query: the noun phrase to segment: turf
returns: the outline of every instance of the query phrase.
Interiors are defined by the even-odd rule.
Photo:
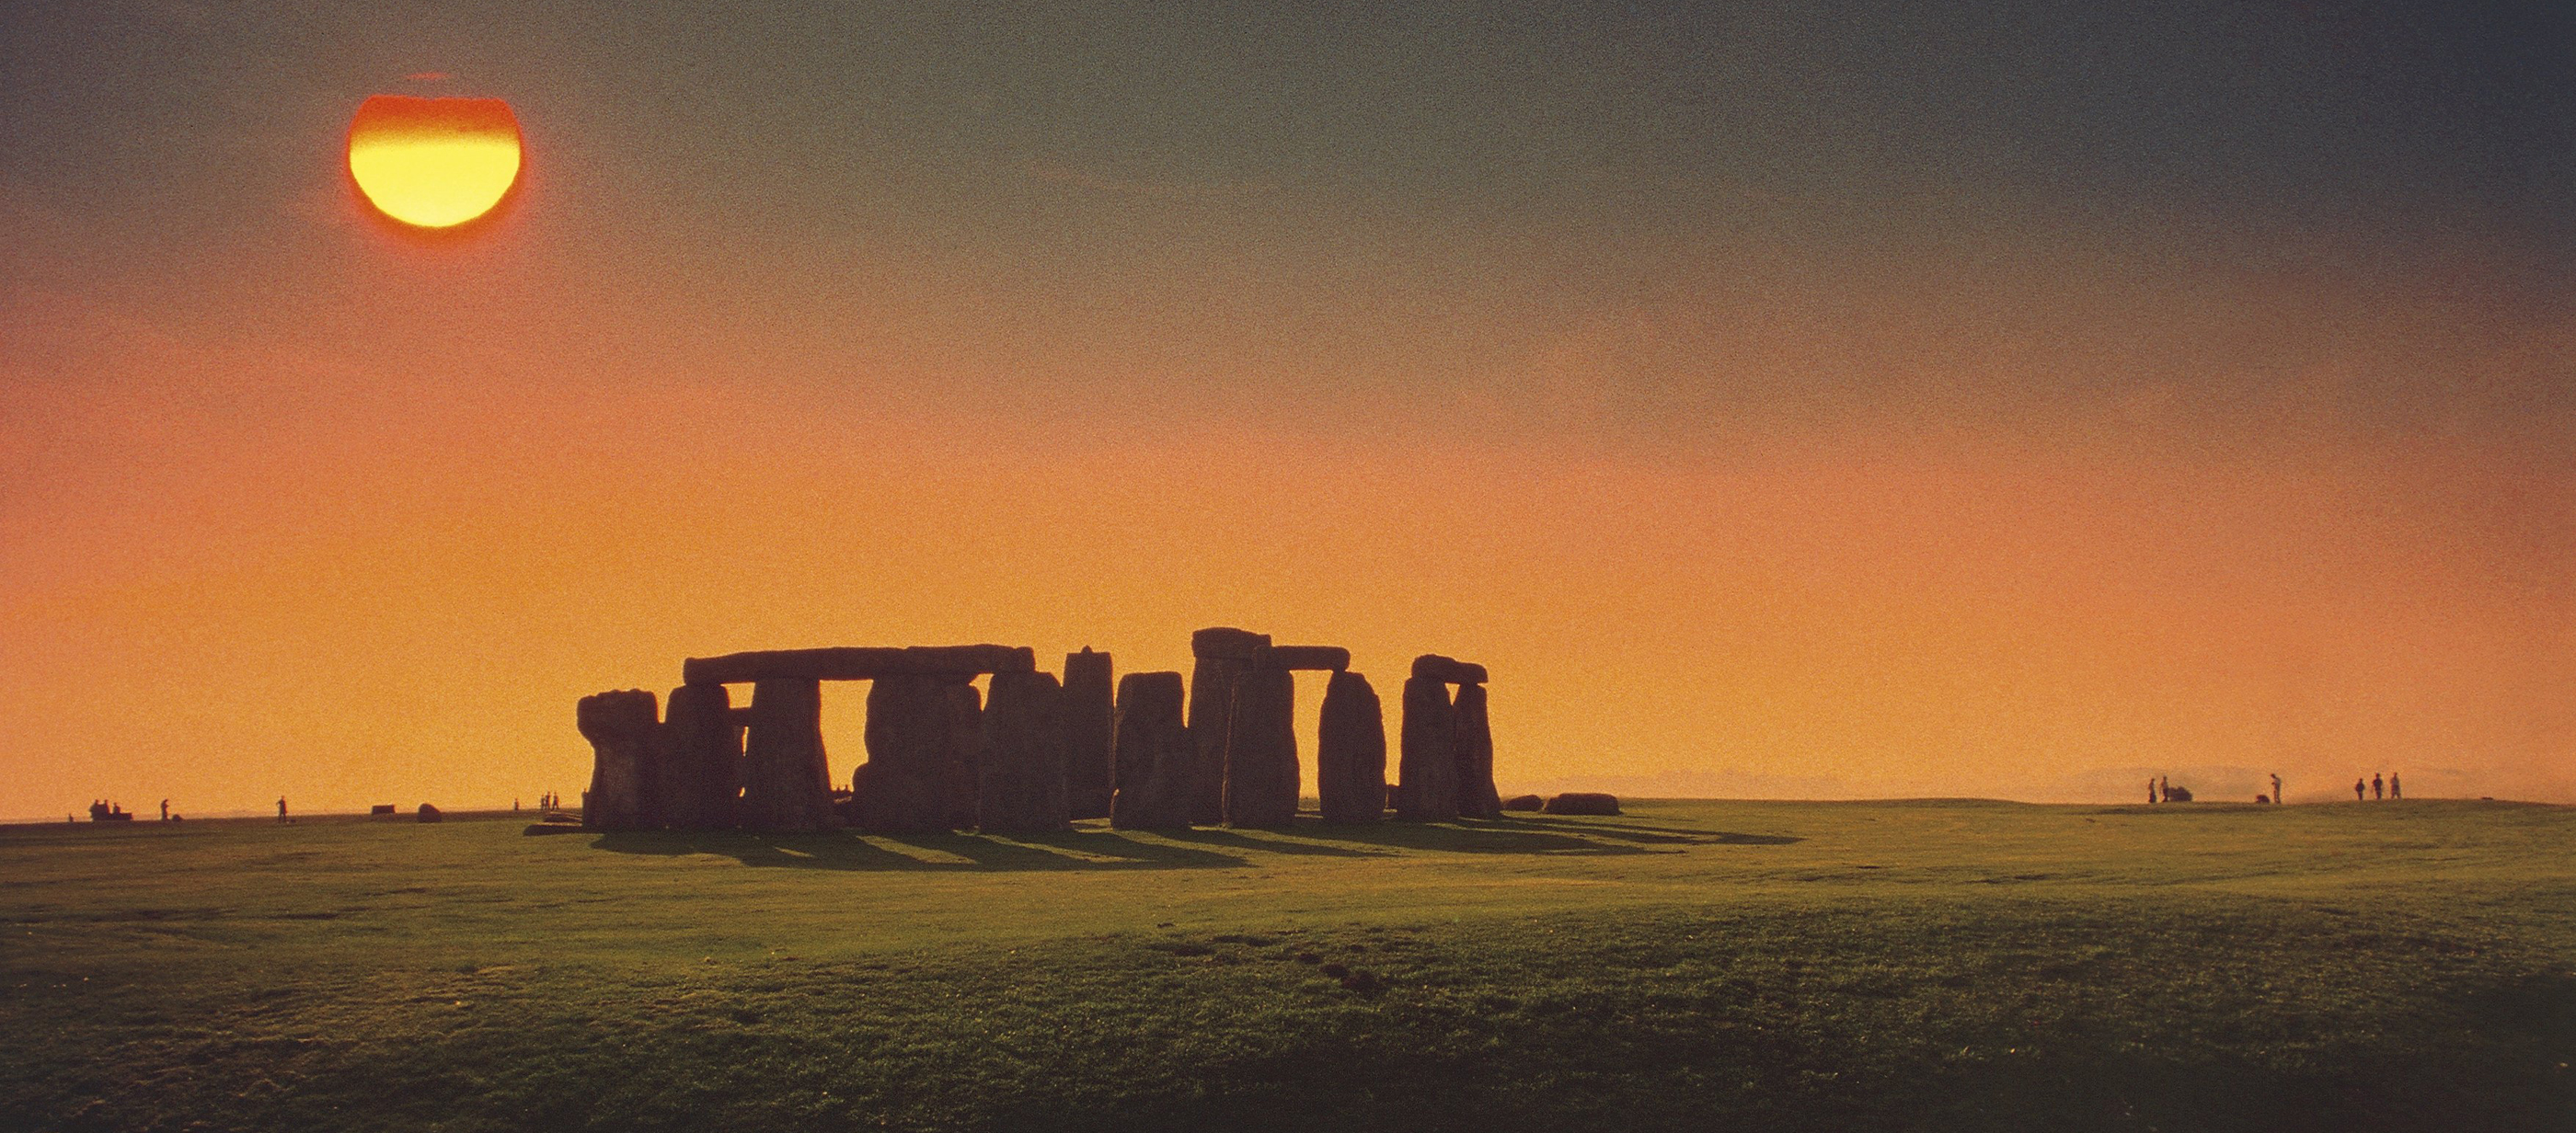
[[[2576,1129],[2576,809],[2412,800],[2326,806],[2049,807],[1986,803],[1635,803],[1626,817],[1154,835],[1083,828],[1051,838],[647,835],[522,836],[516,821],[0,827],[0,1129],[2164,1129]]]

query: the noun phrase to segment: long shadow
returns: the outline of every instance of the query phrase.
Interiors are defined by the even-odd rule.
[[[1680,852],[1676,850],[1655,850],[1625,843],[1585,837],[1586,832],[1563,832],[1531,829],[1511,820],[1489,821],[1463,820],[1451,823],[1423,823],[1390,821],[1361,825],[1336,825],[1301,816],[1289,832],[1294,836],[1329,843],[1353,843],[1398,849],[1466,853],[1584,856],[1625,855]]]
[[[1531,816],[1522,818],[1506,817],[1503,822],[1539,823],[1596,836],[1646,843],[1717,844],[1724,845],[1788,845],[1804,841],[1804,837],[1756,834],[1661,826],[1610,824],[1565,816]]]
[[[1384,857],[1392,855],[1384,851],[1360,850],[1291,839],[1312,836],[1309,827],[1315,825],[1311,820],[1301,818],[1288,830],[1270,830],[1266,832],[1286,837],[1255,839],[1230,830],[1211,828],[1159,831],[1163,837],[1196,844],[1224,846],[1237,849],[1291,855],[1344,857]]]
[[[1115,832],[1090,832],[998,838],[971,834],[880,836],[886,841],[938,855],[939,859],[917,857],[876,845],[849,831],[786,835],[733,832],[636,831],[601,834],[590,847],[617,853],[657,856],[705,854],[732,858],[748,866],[871,872],[991,872],[1209,868],[1236,868],[1247,864],[1246,859],[1207,850],[1138,841]]]

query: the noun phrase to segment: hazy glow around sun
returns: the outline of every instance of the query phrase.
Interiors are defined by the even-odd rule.
[[[426,228],[452,227],[485,214],[509,192],[521,165],[521,138],[516,117],[500,99],[425,98],[380,94],[367,99],[352,120],[348,146],[349,171],[363,194],[381,212],[403,223]]]

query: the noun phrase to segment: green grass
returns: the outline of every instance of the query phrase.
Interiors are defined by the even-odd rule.
[[[2576,809],[2420,801],[2308,807],[2047,807],[1989,803],[1642,803],[1622,818],[1148,835],[1098,828],[1052,838],[645,835],[522,837],[515,821],[0,828],[0,1129],[1854,1129],[2576,1129]]]

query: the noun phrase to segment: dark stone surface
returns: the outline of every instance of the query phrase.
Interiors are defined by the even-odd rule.
[[[752,698],[744,764],[744,791],[737,810],[741,828],[763,832],[805,832],[835,827],[827,760],[820,728],[820,688],[816,679],[759,680]]]
[[[1110,816],[1114,786],[1114,723],[1115,707],[1112,656],[1085,648],[1079,653],[1066,654],[1063,683],[1068,802],[1074,819],[1103,818]]]
[[[1381,820],[1387,796],[1385,778],[1387,745],[1380,699],[1362,674],[1341,670],[1330,677],[1322,701],[1318,737],[1319,799],[1323,821],[1334,823],[1373,823]]]
[[[443,814],[439,808],[431,804],[424,802],[417,808],[417,821],[423,823],[435,823],[443,821]]]
[[[622,690],[580,698],[575,718],[579,732],[594,746],[594,777],[584,799],[583,824],[592,828],[614,830],[645,828],[647,779],[659,742],[659,702],[653,693],[643,690]]]
[[[1304,646],[1272,645],[1264,662],[1271,667],[1292,670],[1318,670],[1340,672],[1348,669],[1351,659],[1348,649],[1335,646]]]
[[[1116,764],[1121,781],[1113,800],[1111,826],[1123,829],[1172,829],[1190,826],[1192,816],[1188,789],[1194,779],[1195,748],[1183,718],[1184,689],[1181,674],[1174,671],[1126,674],[1117,685],[1115,726]]]
[[[941,708],[946,737],[941,756],[941,809],[943,825],[949,829],[972,829],[978,821],[982,735],[982,693],[970,683],[953,682],[942,685]]]
[[[721,684],[683,685],[670,693],[662,734],[665,766],[669,769],[673,785],[666,812],[668,824],[677,829],[707,830],[731,828],[741,787],[742,735],[727,689]]]
[[[1493,746],[1487,710],[1487,689],[1481,684],[1465,684],[1460,687],[1453,702],[1454,746],[1458,769],[1458,812],[1463,817],[1490,819],[1500,817],[1501,805],[1493,774]]]
[[[1501,806],[1505,812],[1536,812],[1541,810],[1544,800],[1537,794],[1522,794],[1503,800]]]
[[[1192,636],[1193,656],[1199,658],[1222,658],[1251,663],[1260,662],[1271,647],[1270,636],[1229,627],[1212,627],[1195,631]]]
[[[1230,730],[1236,684],[1248,668],[1246,662],[1215,656],[1201,656],[1195,660],[1189,688],[1187,724],[1192,738],[1193,751],[1186,794],[1193,824],[1212,825],[1222,820],[1226,745]]]
[[[1283,828],[1293,823],[1301,785],[1294,725],[1294,676],[1286,669],[1264,667],[1250,670],[1236,682],[1225,762],[1224,807],[1226,825],[1253,828]]]
[[[942,792],[949,734],[946,692],[953,682],[930,676],[885,676],[873,681],[868,696],[864,738],[868,762],[852,775],[853,809],[859,829],[882,833],[922,833],[948,830]]]
[[[1052,673],[997,673],[991,680],[990,701],[984,711],[978,818],[978,828],[987,833],[1039,833],[1065,830],[1069,825],[1062,718],[1062,688]]]
[[[890,676],[972,676],[989,673],[1035,671],[1034,651],[1030,648],[980,644],[976,645],[889,648],[857,647],[743,652],[708,658],[687,658],[683,665],[683,680],[688,684],[756,682],[773,679],[831,680],[872,680]]]
[[[1446,683],[1434,677],[1416,676],[1406,680],[1402,700],[1397,817],[1410,820],[1440,821],[1458,818],[1458,789],[1454,716]]]
[[[1422,655],[1415,660],[1411,672],[1414,677],[1431,679],[1453,684],[1481,684],[1487,680],[1487,672],[1484,666],[1460,661],[1441,655]]]
[[[1544,813],[1571,815],[1617,815],[1621,813],[1614,795],[1603,793],[1570,792],[1556,795],[1548,799],[1543,807]]]

